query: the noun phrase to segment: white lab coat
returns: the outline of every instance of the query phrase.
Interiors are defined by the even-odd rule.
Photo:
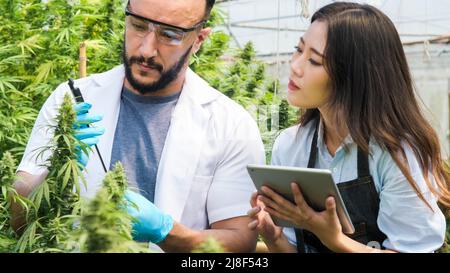
[[[256,124],[248,113],[240,106],[210,86],[188,68],[184,86],[178,102],[174,110],[157,174],[154,205],[172,216],[174,220],[194,229],[206,229],[211,223],[245,214],[250,207],[249,200],[254,188],[246,169],[246,165],[252,163],[261,164],[265,163],[264,147]],[[89,113],[102,115],[104,119],[96,124],[105,128],[105,134],[100,137],[98,147],[107,167],[110,165],[112,146],[120,109],[120,100],[124,77],[124,69],[122,65],[104,73],[77,80],[74,85],[80,89],[85,100],[93,105]],[[47,124],[54,124],[54,119],[65,92],[70,92],[67,83],[62,83],[50,96],[39,113],[24,155],[18,169],[33,174],[41,174],[45,169],[39,165],[43,162],[32,153],[35,149],[46,145],[52,137],[45,128]],[[86,168],[87,189],[81,190],[84,197],[93,197],[101,185],[104,174],[98,155],[93,150]]]

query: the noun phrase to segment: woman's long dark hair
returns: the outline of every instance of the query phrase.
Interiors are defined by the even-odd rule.
[[[324,54],[324,66],[330,78],[331,93],[329,104],[331,111],[335,113],[337,125],[348,129],[352,138],[365,152],[369,154],[368,140],[370,136],[384,149],[388,151],[419,197],[431,208],[410,173],[402,143],[410,146],[418,160],[427,184],[432,193],[436,194],[443,205],[450,207],[450,179],[448,170],[442,159],[438,136],[424,117],[415,96],[415,92],[406,58],[399,35],[390,19],[375,7],[353,3],[337,2],[319,9],[312,17],[312,22],[319,21],[327,24],[327,42]],[[300,118],[300,124],[304,125],[321,115],[317,109],[307,109]],[[429,171],[434,178],[435,184],[430,180]]]

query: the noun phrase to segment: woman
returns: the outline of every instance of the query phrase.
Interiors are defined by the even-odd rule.
[[[445,233],[445,218],[437,205],[438,200],[445,206],[449,206],[449,175],[441,158],[438,137],[419,109],[406,59],[399,36],[393,24],[382,12],[371,6],[352,3],[337,2],[324,7],[313,16],[311,25],[300,41],[292,58],[288,97],[289,104],[305,110],[298,125],[287,129],[281,133],[273,145],[272,164],[277,165],[330,169],[339,189],[356,230],[352,236],[344,234],[336,214],[335,200],[330,196],[325,202],[326,211],[318,212],[309,207],[296,184],[291,184],[295,199],[295,204],[288,201],[267,187],[263,187],[263,194],[254,193],[251,199],[252,209],[248,212],[252,219],[249,228],[258,230],[271,252],[433,252],[443,244]],[[298,230],[284,229],[274,225],[271,215],[294,223]]]

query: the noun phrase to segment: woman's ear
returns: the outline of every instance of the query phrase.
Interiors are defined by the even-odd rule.
[[[203,43],[207,38],[211,32],[213,30],[209,27],[201,29],[197,36],[197,38],[193,46],[193,54],[197,53]]]

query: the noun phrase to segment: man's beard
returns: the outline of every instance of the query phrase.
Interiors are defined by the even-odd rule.
[[[186,61],[189,56],[192,46],[183,54],[179,61],[172,66],[169,70],[165,71],[163,70],[163,66],[155,61],[154,58],[149,58],[147,59],[142,56],[137,57],[133,56],[129,58],[126,53],[126,47],[124,42],[122,56],[125,68],[125,74],[126,78],[132,87],[136,90],[143,95],[156,92],[163,89],[177,78]],[[146,84],[140,82],[132,75],[131,66],[134,64],[143,64],[159,72],[160,78],[156,81],[152,83]]]

